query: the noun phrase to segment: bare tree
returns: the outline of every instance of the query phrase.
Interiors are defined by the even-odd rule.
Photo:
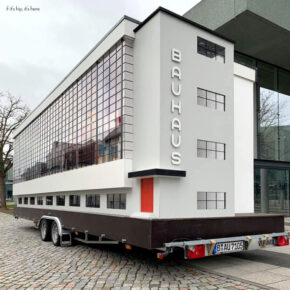
[[[13,132],[19,125],[27,116],[29,112],[29,108],[22,102],[21,98],[12,96],[9,92],[6,93],[0,92],[0,189],[1,207],[6,209],[6,186],[5,181],[7,172],[13,165],[13,140],[12,136]]]

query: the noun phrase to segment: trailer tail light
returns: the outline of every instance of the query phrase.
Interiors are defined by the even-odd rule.
[[[162,260],[164,259],[164,254],[162,253],[157,253],[157,259]]]
[[[279,236],[277,240],[278,240],[278,246],[284,246],[289,245],[289,241],[288,237],[283,236]]]
[[[187,250],[187,258],[190,259],[194,259],[201,258],[205,257],[205,245],[198,245],[194,247],[189,247]]]

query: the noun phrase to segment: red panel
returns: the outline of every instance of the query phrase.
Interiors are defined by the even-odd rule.
[[[153,178],[144,178],[146,179],[141,179],[141,212],[153,212],[153,206],[154,182]]]

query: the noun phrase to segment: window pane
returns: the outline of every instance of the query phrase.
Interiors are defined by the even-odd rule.
[[[202,149],[206,149],[206,141],[201,140],[197,140],[197,148]]]
[[[225,199],[225,193],[223,192],[217,192],[217,200],[222,201]]]
[[[208,91],[207,94],[207,99],[210,100],[216,101],[214,100],[216,100],[215,97],[215,93],[211,92]]]
[[[208,141],[207,144],[207,149],[210,150],[216,150],[216,144],[217,143]]]
[[[225,202],[223,201],[217,201],[217,209],[225,209]]]
[[[212,159],[216,159],[216,152],[214,151],[209,151],[208,149],[207,154],[207,158]]]
[[[217,155],[216,159],[219,160],[225,160],[225,153],[223,152],[217,152],[216,155]]]
[[[217,148],[217,151],[222,151],[223,152],[226,150],[224,149],[225,147],[223,143],[217,143],[216,147],[217,146],[216,150]]]
[[[217,101],[216,106],[216,110],[221,111],[225,111],[225,105],[222,103],[218,103]]]
[[[207,201],[207,209],[216,209],[216,201]]]
[[[201,201],[205,201],[206,199],[206,192],[197,192],[197,200]]]
[[[216,107],[216,102],[215,101],[207,100],[207,107],[213,109],[217,108]]]
[[[206,99],[198,97],[197,99],[197,103],[198,105],[206,107]]]
[[[197,96],[204,98],[206,98],[206,91],[202,89],[198,88],[197,91]]]
[[[206,201],[197,201],[197,209],[206,209]]]
[[[206,150],[201,149],[197,149],[197,157],[204,158],[206,158]]]
[[[216,101],[222,103],[224,103],[224,96],[219,94],[216,94]]]
[[[216,199],[216,192],[207,192],[207,200],[210,201],[215,201]]]

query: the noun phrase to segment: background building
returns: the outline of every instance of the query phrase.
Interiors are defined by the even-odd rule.
[[[188,18],[218,32],[235,41],[235,51],[234,56],[235,62],[247,65],[256,69],[256,76],[254,106],[254,125],[255,187],[255,212],[282,213],[290,215],[289,197],[290,155],[290,60],[289,56],[290,38],[290,0],[221,0],[217,1],[203,0],[184,15]]]

